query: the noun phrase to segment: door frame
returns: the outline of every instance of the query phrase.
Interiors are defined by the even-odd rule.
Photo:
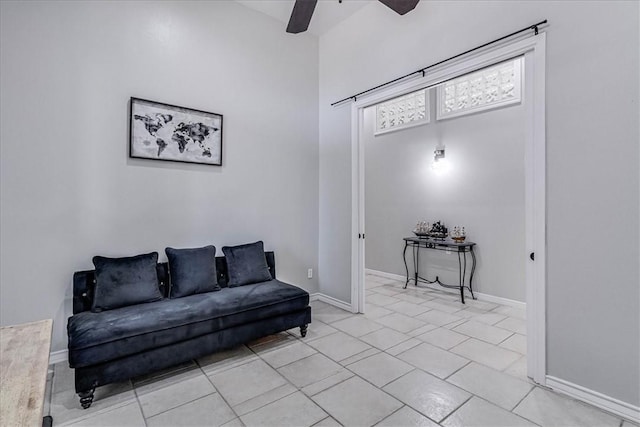
[[[535,261],[527,261],[525,265],[526,283],[527,341],[527,375],[539,384],[545,385],[546,379],[546,166],[545,89],[546,67],[546,34],[542,32],[537,35],[509,41],[458,60],[450,62],[432,70],[425,76],[415,78],[357,99],[351,106],[352,184],[352,195],[351,308],[354,313],[364,312],[365,284],[364,161],[364,147],[361,138],[364,115],[364,109],[388,99],[453,78],[496,63],[519,56],[525,56],[524,67],[525,82],[524,86],[525,112],[525,234],[526,254],[535,253]]]

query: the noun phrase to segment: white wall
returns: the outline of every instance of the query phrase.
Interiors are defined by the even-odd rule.
[[[164,248],[238,244],[263,239],[268,250],[275,250],[279,278],[315,292],[318,283],[306,277],[307,267],[317,268],[318,212],[318,40],[314,35],[286,35],[283,24],[234,2],[1,2],[1,287],[0,323],[4,325],[46,318],[54,318],[53,351],[66,348],[66,319],[71,313],[71,280],[73,271],[92,268],[91,259],[94,255],[122,256],[157,250],[165,260]],[[223,167],[128,159],[128,103],[130,95],[224,114]]]
[[[527,258],[525,242],[524,151],[525,127],[525,108],[522,104],[444,120],[436,120],[435,89],[431,95],[431,123],[374,136],[375,107],[365,108],[362,134],[365,156],[365,225],[366,235],[365,262],[366,268],[405,276],[406,272],[401,255],[404,248],[403,237],[412,236],[416,222],[441,220],[451,229],[456,225],[464,225],[469,241],[476,242],[477,267],[474,277],[474,290],[485,294],[525,302],[525,265]],[[432,281],[437,276],[447,284],[458,284],[458,258],[456,253],[420,250],[420,274]],[[444,146],[448,170],[438,173],[431,168],[436,146]],[[409,271],[414,271],[410,249],[406,254]]]
[[[640,402],[640,356],[639,193],[638,154],[639,26],[638,2],[524,2],[480,1],[452,2],[422,1],[415,10],[401,18],[375,1],[320,38],[320,234],[319,245],[320,291],[348,302],[350,298],[350,248],[351,228],[351,137],[349,104],[334,108],[329,103],[547,18],[547,106],[547,332],[548,374],[638,406]]]

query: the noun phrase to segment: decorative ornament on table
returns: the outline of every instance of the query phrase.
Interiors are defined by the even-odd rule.
[[[455,226],[451,234],[451,238],[456,242],[460,243],[465,241],[466,238],[466,234],[465,227]]]
[[[416,224],[416,227],[413,231],[415,235],[421,238],[432,238],[441,240],[445,239],[448,235],[448,230],[445,225],[438,221],[432,224],[425,221],[421,221]]]
[[[448,230],[446,226],[442,223],[440,221],[436,221],[431,227],[429,234],[429,237],[439,240],[444,240],[448,235]]]

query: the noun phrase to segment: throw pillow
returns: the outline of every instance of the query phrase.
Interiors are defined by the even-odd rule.
[[[216,261],[215,259],[216,249],[213,245],[200,248],[176,249],[168,247],[165,251],[169,262],[170,280],[171,278],[170,298],[177,298],[199,293],[202,293],[221,290],[217,282]]]
[[[92,311],[97,312],[136,304],[156,301],[162,299],[162,294],[160,293],[156,268],[159,253],[153,252],[148,254],[119,258],[110,258],[99,256],[93,257],[96,279]]]
[[[224,246],[222,250],[225,256],[227,265],[229,287],[239,286],[273,280],[268,267],[264,251],[264,246],[262,240],[254,243],[230,247]]]

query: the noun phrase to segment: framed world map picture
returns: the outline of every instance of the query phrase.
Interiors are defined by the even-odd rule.
[[[131,97],[130,134],[129,157],[204,164],[222,166],[222,145],[223,115]]]

